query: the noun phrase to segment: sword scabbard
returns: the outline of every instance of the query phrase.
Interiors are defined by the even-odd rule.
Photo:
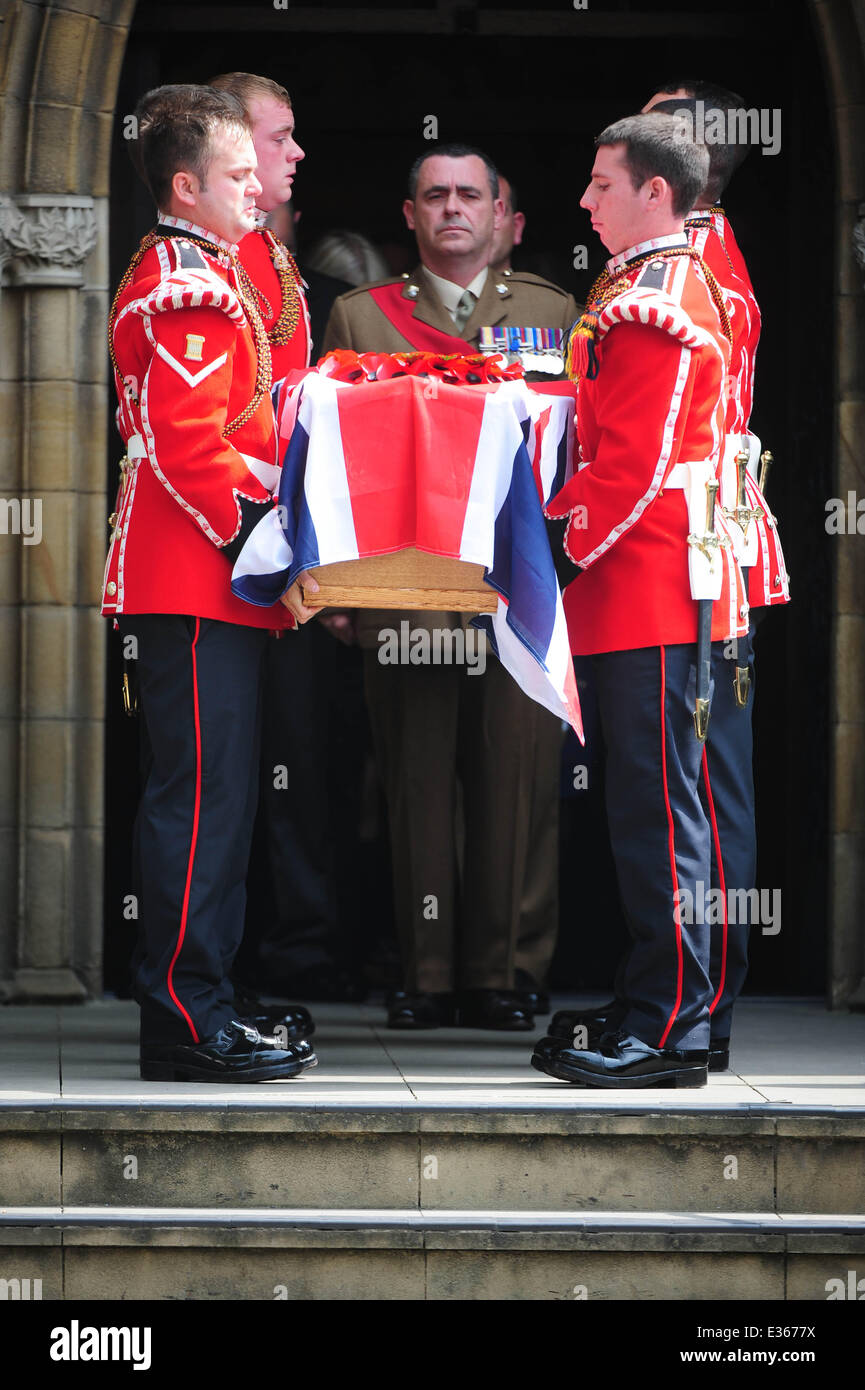
[[[707,736],[709,721],[710,703],[708,699],[698,697],[695,701],[695,706],[693,717],[695,732],[698,741],[705,742]]]

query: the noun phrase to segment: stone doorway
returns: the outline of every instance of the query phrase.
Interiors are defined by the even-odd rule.
[[[649,3],[610,14],[571,14],[506,5],[324,6],[258,11],[239,36],[234,8],[199,4],[93,3],[85,14],[68,6],[17,0],[0,5],[3,126],[0,141],[0,393],[0,480],[4,499],[44,498],[43,543],[26,547],[21,536],[1,535],[0,730],[6,751],[0,775],[0,912],[8,927],[0,947],[0,989],[10,998],[82,998],[100,992],[103,954],[103,787],[105,632],[95,611],[104,545],[108,396],[103,334],[109,288],[122,266],[109,266],[109,251],[123,257],[150,216],[120,168],[121,119],[140,90],[163,80],[200,80],[227,66],[263,67],[255,53],[284,51],[288,85],[318,131],[311,151],[320,167],[343,171],[321,188],[317,214],[323,222],[363,195],[335,91],[346,92],[336,52],[349,52],[365,76],[353,93],[353,127],[374,139],[369,169],[402,169],[409,125],[416,148],[434,87],[444,128],[492,146],[500,128],[489,94],[516,107],[510,143],[493,155],[537,168],[534,221],[541,228],[572,184],[595,127],[642,99],[647,80],[675,68],[697,70],[710,44],[713,70],[778,107],[793,92],[787,174],[752,167],[736,226],[752,205],[760,210],[749,253],[785,314],[763,340],[761,432],[780,460],[772,500],[784,526],[795,587],[795,626],[774,614],[771,658],[763,657],[761,827],[771,857],[760,879],[783,886],[791,932],[759,952],[754,966],[767,991],[808,992],[824,981],[830,1005],[864,1001],[865,740],[859,700],[865,651],[865,567],[858,535],[825,537],[824,502],[863,485],[863,271],[865,236],[853,237],[865,192],[865,7],[861,2],[788,5],[781,39],[774,5],[730,3],[724,16],[668,6],[662,35]],[[104,904],[106,932],[116,932],[122,905],[110,897]],[[107,201],[110,169],[116,200],[110,239]],[[616,53],[616,91],[600,80]],[[822,55],[825,89],[812,67],[815,45]],[[531,65],[532,82],[513,77],[519,63]]]

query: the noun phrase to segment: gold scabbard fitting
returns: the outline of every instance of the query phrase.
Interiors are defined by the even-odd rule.
[[[745,708],[748,703],[751,686],[751,679],[749,667],[735,667],[734,688],[736,703],[738,707]]]
[[[774,460],[772,451],[766,450],[760,455],[760,475],[758,484],[761,492],[765,495],[766,486],[768,481],[768,475]]]
[[[125,715],[129,717],[134,717],[138,712],[138,701],[137,694],[133,693],[129,679],[128,671],[124,671],[122,679],[122,691],[123,707]]]
[[[695,708],[693,716],[695,732],[697,738],[700,742],[704,742],[707,736],[709,721],[710,703],[708,699],[703,699],[698,697],[695,701]]]

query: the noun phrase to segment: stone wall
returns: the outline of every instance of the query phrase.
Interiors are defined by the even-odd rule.
[[[0,482],[0,973],[0,990],[6,997],[81,999],[101,988],[103,798],[104,623],[97,610],[106,537],[107,366],[104,329],[108,305],[108,168],[115,90],[134,4],[73,0],[69,4],[11,3],[3,5],[0,32]]]
[[[837,352],[836,375],[835,496],[845,500],[850,489],[865,498],[865,179],[865,0],[819,0],[812,6],[822,41],[837,140],[838,204],[836,208],[837,252],[835,315]],[[833,1005],[855,1002],[865,1005],[865,698],[865,538],[857,534],[834,536],[833,692],[831,761],[832,787],[829,903],[830,925],[829,1002]]]

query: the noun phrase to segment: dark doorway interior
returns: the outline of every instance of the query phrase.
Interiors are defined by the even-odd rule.
[[[769,498],[781,525],[794,592],[792,609],[770,614],[758,639],[756,723],[760,886],[782,889],[782,931],[753,941],[750,992],[813,994],[823,988],[826,950],[830,557],[823,523],[825,499],[831,494],[832,298],[835,174],[827,96],[814,56],[818,43],[804,3],[732,0],[720,12],[674,3],[593,3],[584,11],[484,3],[221,7],[206,3],[151,4],[139,3],[120,82],[112,176],[112,278],[116,284],[134,246],[153,221],[149,198],[133,174],[122,131],[140,93],[162,82],[200,80],[230,68],[262,72],[289,86],[306,155],[296,182],[301,248],[334,226],[353,228],[411,258],[412,242],[400,215],[406,169],[422,146],[426,118],[436,117],[440,139],[464,139],[485,147],[517,186],[528,221],[525,243],[514,264],[548,275],[583,297],[605,256],[578,204],[592,160],[592,136],[610,120],[638,109],[659,79],[683,74],[712,77],[742,92],[748,104],[781,111],[781,149],[774,157],[752,153],[724,201],[749,264],[764,316],[753,427],[776,457]],[[559,985],[603,989],[621,928],[614,887],[598,866],[598,800],[577,813],[566,805],[562,935],[555,971]],[[119,652],[109,643],[106,913],[106,986],[122,990],[134,924],[123,917],[123,898],[129,891],[129,843],[137,786],[135,725],[119,712]],[[384,861],[371,902],[356,905],[370,919],[388,911]],[[119,443],[112,431],[108,494],[113,499]],[[589,271],[573,270],[574,246],[588,245]]]

